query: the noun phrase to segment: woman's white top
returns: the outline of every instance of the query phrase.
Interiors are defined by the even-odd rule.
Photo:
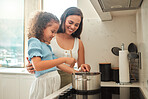
[[[51,42],[50,46],[51,45],[52,50],[56,57],[71,57],[71,56],[70,52],[71,54],[70,50],[66,50],[60,47],[57,42],[56,37],[55,37],[51,40],[50,44]],[[71,49],[72,53],[72,57],[76,59],[77,61],[78,59],[78,55],[79,43],[79,39],[77,38],[75,38],[73,49]],[[77,68],[76,64],[75,67],[76,68]]]

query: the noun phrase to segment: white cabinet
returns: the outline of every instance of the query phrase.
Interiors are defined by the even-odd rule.
[[[0,74],[0,99],[28,99],[29,94],[29,90],[32,83],[35,77],[33,76],[35,75],[26,74],[28,75],[20,74],[7,74],[4,73]]]
[[[35,75],[30,76],[26,75],[22,76],[20,78],[20,88],[19,86],[20,92],[19,91],[20,95],[20,98],[18,99],[29,99],[28,96],[29,98],[29,93],[32,82],[33,82],[35,77],[33,76]]]

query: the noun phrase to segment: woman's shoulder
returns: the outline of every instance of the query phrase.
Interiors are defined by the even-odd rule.
[[[82,40],[78,38],[77,38],[79,42],[79,44],[83,44]]]
[[[81,39],[77,39],[79,40],[79,48],[83,47],[83,43]]]

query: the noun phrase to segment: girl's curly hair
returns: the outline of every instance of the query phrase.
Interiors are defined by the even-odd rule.
[[[38,11],[35,15],[30,21],[31,21],[28,29],[29,30],[28,39],[31,39],[29,38],[34,37],[40,40],[43,38],[43,31],[47,26],[48,23],[52,21],[53,22],[59,23],[59,19],[54,15],[51,13],[46,12]]]

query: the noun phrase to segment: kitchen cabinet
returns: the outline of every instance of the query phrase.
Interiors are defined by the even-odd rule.
[[[21,74],[9,73],[11,74],[7,73],[4,73],[0,74],[0,99],[28,99],[30,87],[32,82],[33,82],[34,78],[35,78],[34,75],[28,74],[27,75]]]

